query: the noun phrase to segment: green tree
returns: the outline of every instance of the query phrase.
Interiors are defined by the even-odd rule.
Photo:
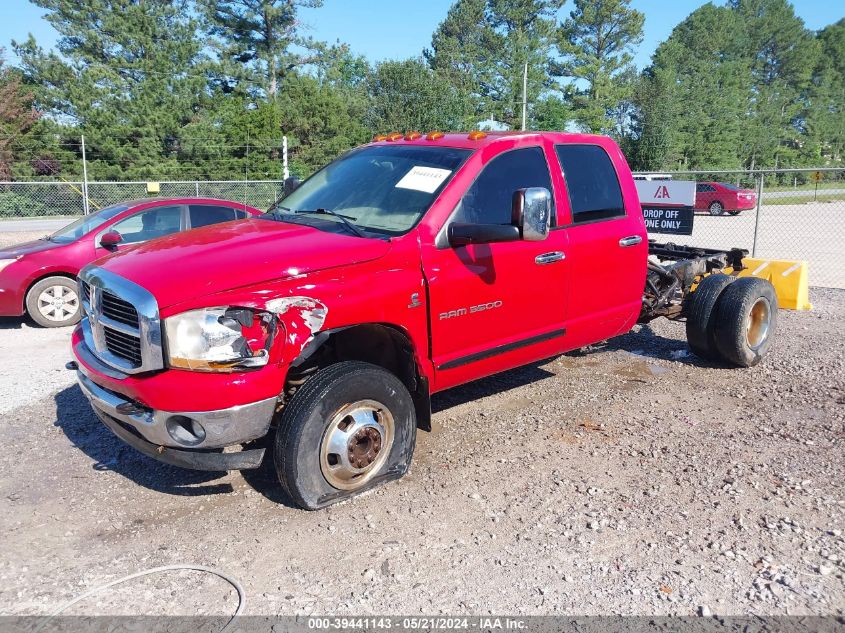
[[[197,23],[190,15],[188,0],[32,0],[47,12],[46,19],[59,32],[58,53],[45,53],[31,36],[23,43],[12,42],[21,61],[25,83],[35,93],[37,106],[62,123],[72,125],[85,135],[90,149],[89,176],[93,179],[158,177],[164,163],[172,156],[182,129],[196,119],[207,85],[203,64],[202,45],[197,36]]]
[[[554,17],[557,3],[550,0],[457,0],[432,37],[432,48],[424,53],[431,67],[440,73],[461,91],[471,95],[476,117],[491,115],[513,127],[520,127],[524,67],[528,65],[527,95],[529,103],[534,103],[551,84],[549,69],[555,23]]]
[[[845,17],[834,24],[827,26],[818,33],[818,41],[821,47],[821,52],[813,76],[809,96],[810,106],[805,125],[810,146],[808,150],[809,158],[817,163],[821,160],[842,162],[845,151]]]
[[[297,50],[319,48],[318,44],[301,35],[297,18],[298,11],[302,8],[314,8],[322,5],[322,0],[198,0],[210,32],[219,38],[219,51],[223,60],[231,62],[229,68],[235,70],[237,78],[260,82],[268,98],[276,98],[279,84],[290,73],[300,66],[316,61],[316,56]]]
[[[574,95],[575,115],[583,127],[592,132],[610,132],[616,127],[612,113],[630,96],[633,84],[625,79],[625,72],[630,69],[632,58],[631,52],[642,40],[644,17],[642,13],[630,7],[630,0],[575,0],[575,8],[558,29],[558,47],[564,60],[555,67],[555,74],[587,84]]]
[[[23,89],[19,75],[5,66],[4,50],[0,47],[0,181],[12,179],[16,151],[21,148],[22,137],[32,128],[39,116],[33,105],[33,94]]]
[[[668,164],[673,145],[673,136],[677,122],[678,111],[674,88],[675,84],[673,69],[652,66],[644,71],[636,83],[632,97],[635,108],[631,127],[622,138],[624,151],[632,168],[637,171],[659,171]]]
[[[635,123],[638,142],[637,156],[654,168],[658,155],[665,155],[666,167],[685,168],[736,168],[741,166],[740,150],[742,129],[747,123],[747,96],[749,92],[749,61],[731,47],[744,36],[742,25],[733,9],[706,4],[693,12],[673,30],[669,38],[656,49],[650,68],[646,70],[636,97],[639,113]]]
[[[445,19],[433,33],[431,48],[424,50],[424,57],[433,70],[461,93],[468,95],[472,105],[471,119],[478,119],[487,110],[486,99],[493,90],[494,74],[494,32],[486,17],[487,0],[457,0],[450,8]],[[471,126],[475,121],[467,121],[466,125]]]
[[[462,95],[457,87],[444,80],[426,65],[423,59],[409,59],[401,61],[389,61],[378,64],[371,74],[369,81],[369,103],[366,125],[374,132],[406,131],[415,130],[422,131],[460,129],[466,122],[466,112],[471,106],[466,95]]]
[[[292,171],[303,177],[332,160],[345,151],[370,139],[371,133],[364,124],[367,101],[358,93],[343,89],[310,76],[291,74],[281,86],[278,99],[282,131],[290,137]]]
[[[746,106],[750,115],[747,122],[742,128],[743,158],[749,167],[761,166],[775,167],[782,166],[783,158],[794,158],[800,145],[801,123],[807,116],[808,98],[813,70],[816,66],[819,54],[819,46],[813,35],[795,14],[793,6],[786,0],[732,0],[729,5],[741,24],[743,36],[733,42],[738,49],[735,54],[748,62],[750,73],[750,88],[746,96]]]

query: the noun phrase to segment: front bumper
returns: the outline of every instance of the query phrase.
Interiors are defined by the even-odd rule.
[[[104,424],[123,440],[141,452],[166,463],[202,470],[237,470],[259,467],[265,450],[261,449],[232,453],[211,453],[206,450],[240,444],[267,435],[276,408],[277,397],[219,410],[195,412],[174,412],[153,410],[99,385],[79,367],[77,377],[81,389]],[[197,424],[202,430],[202,438],[185,430],[196,429]]]

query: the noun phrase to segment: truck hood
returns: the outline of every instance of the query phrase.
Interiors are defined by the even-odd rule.
[[[390,250],[390,242],[383,240],[350,236],[322,231],[308,226],[262,219],[253,219],[214,225],[153,240],[98,260],[97,265],[136,283],[154,294],[160,309],[199,297],[272,280],[288,278],[319,270],[359,263],[379,258]]]
[[[45,240],[37,240],[15,245],[0,249],[0,259],[13,259],[22,256],[66,246],[67,244],[52,242]]]

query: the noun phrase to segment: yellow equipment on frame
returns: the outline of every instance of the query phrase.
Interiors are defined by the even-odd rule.
[[[779,260],[745,257],[742,261],[744,269],[735,274],[740,277],[756,277],[768,280],[774,287],[780,308],[795,310],[812,310],[812,305],[809,300],[808,267],[806,261]]]

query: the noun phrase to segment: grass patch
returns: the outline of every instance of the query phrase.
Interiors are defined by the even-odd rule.
[[[822,203],[845,201],[845,194],[822,194],[820,193],[815,201],[812,194],[788,197],[763,198],[763,206],[781,205],[802,204],[817,202]]]

